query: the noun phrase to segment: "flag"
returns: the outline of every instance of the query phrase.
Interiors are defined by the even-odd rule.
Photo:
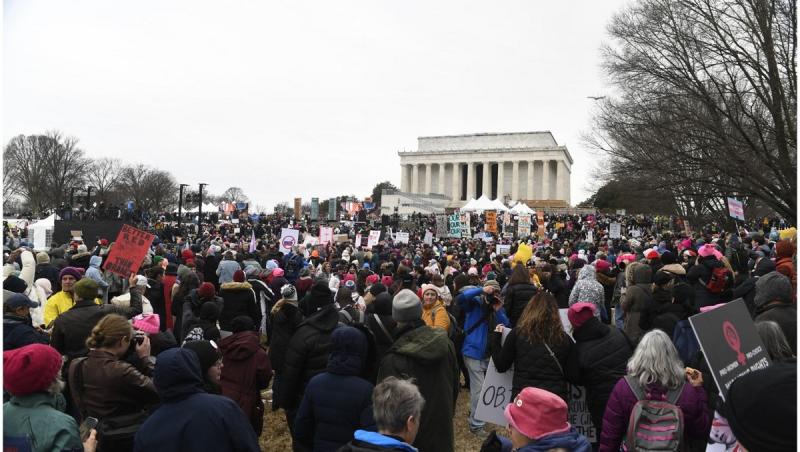
[[[249,252],[252,253],[255,251],[257,247],[255,235],[254,230],[252,231],[251,232],[251,239],[249,247]]]

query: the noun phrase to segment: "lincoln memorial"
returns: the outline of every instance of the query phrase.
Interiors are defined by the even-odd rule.
[[[401,192],[421,194],[437,194],[450,197],[452,206],[461,206],[467,200],[485,195],[491,199],[499,199],[505,202],[521,200],[532,206],[539,205],[568,206],[570,202],[570,179],[572,159],[566,147],[558,145],[550,132],[491,133],[445,136],[419,137],[417,151],[399,152],[401,171]]]

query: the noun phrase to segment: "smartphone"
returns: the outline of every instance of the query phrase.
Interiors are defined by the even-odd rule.
[[[99,422],[98,418],[90,417],[86,417],[79,427],[80,438],[81,436],[81,443],[87,440],[91,432],[91,430],[96,428]]]

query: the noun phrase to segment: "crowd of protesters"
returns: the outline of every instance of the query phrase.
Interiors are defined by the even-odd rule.
[[[183,450],[252,451],[279,446],[263,430],[266,410],[282,410],[295,451],[455,451],[454,424],[463,423],[488,451],[615,451],[643,447],[636,441],[662,441],[636,430],[643,400],[661,401],[667,413],[679,413],[680,425],[659,426],[674,435],[667,443],[676,450],[703,450],[714,437],[731,450],[796,450],[796,230],[775,219],[730,232],[713,223],[690,233],[687,226],[670,217],[579,215],[547,215],[531,236],[506,235],[425,238],[427,231],[439,233],[435,216],[415,216],[394,228],[410,232],[407,244],[395,240],[390,228],[355,222],[335,223],[335,240],[319,244],[319,225],[298,224],[288,217],[243,215],[235,221],[210,221],[180,230],[168,221],[148,223],[156,238],[137,272],[121,277],[102,266],[114,245],[108,237],[89,242],[78,238],[37,253],[23,231],[4,230],[4,439],[38,450]],[[736,380],[722,400],[687,318],[743,298],[773,363]],[[497,435],[476,413],[490,358],[500,373],[513,368],[513,401],[504,410],[508,435]],[[593,444],[568,422],[569,385],[582,385],[598,439]],[[285,226],[299,229],[299,243],[282,253],[279,234]],[[461,388],[468,388],[469,415],[461,419],[454,414]],[[379,243],[366,246],[369,229],[382,229]],[[483,231],[483,217],[473,215],[474,229]],[[610,238],[611,223],[621,225],[619,237]],[[566,310],[570,327],[565,329],[558,309]]]

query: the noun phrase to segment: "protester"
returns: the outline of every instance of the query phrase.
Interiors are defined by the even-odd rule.
[[[261,318],[261,309],[257,302],[256,296],[251,284],[246,281],[244,272],[241,270],[236,270],[233,275],[233,281],[229,282],[221,282],[220,286],[219,295],[223,301],[222,308],[219,318],[220,330],[227,333],[231,332],[232,328],[232,320],[236,317],[244,315],[249,317],[256,324],[260,324]]]
[[[786,362],[795,360],[795,357],[785,336],[777,323],[772,321],[757,321],[755,325],[760,338],[769,355],[771,360],[775,362]]]
[[[203,310],[203,306],[207,304],[213,304],[215,309],[207,308],[206,313],[206,318],[216,312],[215,322],[217,320],[223,308],[224,301],[221,297],[216,296],[213,284],[207,282],[200,285],[198,289],[192,291],[184,298],[181,323],[182,331],[179,339],[183,341],[194,327],[190,328],[192,323],[202,316]]]
[[[387,291],[383,291],[376,296],[375,301],[371,304],[372,308],[372,313],[367,315],[367,325],[374,335],[376,344],[376,359],[378,363],[381,362],[383,357],[393,343],[397,327],[396,323],[392,317],[392,297]]]
[[[593,303],[598,307],[595,311],[595,316],[599,318],[604,317],[602,313],[604,310],[605,291],[602,284],[597,281],[596,268],[591,265],[585,265],[580,271],[578,278],[569,296],[569,306],[581,302],[586,302]]]
[[[440,298],[440,293],[434,284],[424,284],[421,289],[422,293],[423,309],[422,319],[428,326],[442,329],[449,332],[451,326],[449,316],[443,302]]]
[[[620,307],[624,313],[624,331],[631,341],[636,344],[642,336],[643,332],[640,326],[640,317],[645,307],[652,303],[652,290],[651,286],[652,278],[652,271],[650,266],[637,262],[633,262],[626,267],[626,278],[629,282],[626,291],[621,300]]]
[[[67,311],[73,307],[75,303],[73,296],[73,291],[75,283],[83,277],[76,267],[65,267],[59,274],[59,278],[61,285],[61,290],[50,297],[46,303],[44,315],[44,322],[49,328],[54,320],[61,314]],[[94,301],[101,305],[101,300],[97,299]]]
[[[281,288],[281,299],[272,307],[271,315],[272,332],[270,338],[270,346],[268,352],[270,362],[274,371],[274,376],[272,388],[273,392],[273,402],[272,409],[276,410],[279,405],[282,378],[285,361],[286,351],[293,335],[302,321],[303,317],[298,305],[297,294],[294,286],[287,284]],[[323,289],[327,291],[327,286],[323,284]]]
[[[756,285],[756,290],[754,301],[756,321],[774,321],[780,326],[791,348],[793,354],[797,355],[797,310],[793,302],[793,290],[790,279],[776,271],[772,271],[757,280]]]
[[[8,351],[16,349],[32,344],[49,344],[50,337],[40,329],[33,327],[30,315],[30,310],[39,306],[38,303],[32,300],[22,293],[14,293],[4,300],[3,307],[3,350]]]
[[[538,288],[531,282],[531,278],[527,270],[523,264],[518,263],[514,268],[506,287],[503,289],[504,293],[504,307],[509,319],[509,327],[514,328],[528,303],[538,293]]]
[[[205,340],[192,340],[184,343],[181,347],[193,351],[197,354],[200,364],[200,368],[203,378],[203,388],[206,393],[213,394],[222,394],[221,381],[221,374],[223,366],[222,355],[215,341]]]
[[[226,251],[221,262],[220,261],[215,273],[218,277],[219,286],[226,283],[233,282],[234,273],[243,269],[241,267],[234,259],[233,251]]]

